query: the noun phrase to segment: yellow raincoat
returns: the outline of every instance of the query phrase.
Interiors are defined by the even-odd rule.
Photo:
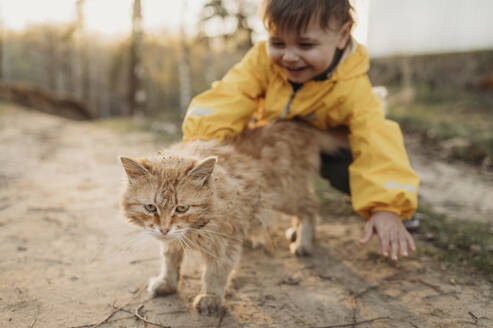
[[[331,77],[323,81],[308,81],[295,93],[284,72],[270,60],[267,54],[265,42],[259,43],[248,52],[241,62],[234,66],[221,81],[214,82],[211,89],[195,97],[190,104],[183,126],[184,141],[198,139],[208,140],[213,139],[221,140],[228,136],[238,135],[245,129],[254,116],[261,116],[260,120],[269,121],[280,118],[290,119],[296,117],[304,118],[320,129],[339,126],[347,126],[350,132],[349,138],[354,161],[349,168],[352,199],[354,210],[366,219],[375,211],[389,211],[397,214],[403,219],[409,219],[416,210],[417,200],[418,178],[411,168],[404,148],[402,135],[399,126],[394,122],[385,119],[381,103],[373,93],[367,74],[369,67],[369,59],[365,48],[352,41]],[[257,109],[263,101],[262,110]]]

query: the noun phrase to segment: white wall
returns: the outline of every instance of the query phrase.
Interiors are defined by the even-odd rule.
[[[352,4],[355,10],[354,17],[356,24],[352,32],[353,37],[359,42],[367,45],[368,32],[369,16],[370,4],[370,0],[352,0]]]
[[[493,0],[356,0],[369,3],[369,19],[366,44],[372,57],[380,57],[404,54],[410,55],[488,49],[493,49]]]

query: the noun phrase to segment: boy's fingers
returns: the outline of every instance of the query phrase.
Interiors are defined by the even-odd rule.
[[[416,248],[414,240],[412,236],[411,236],[408,232],[406,236],[407,238],[407,242],[409,245],[412,252],[416,251]]]
[[[381,251],[383,255],[383,256],[387,257],[389,254],[389,240],[387,235],[385,234],[379,234],[379,236],[381,247]]]
[[[371,238],[373,234],[373,224],[369,222],[368,222],[366,226],[365,227],[364,235],[360,241],[361,244],[366,244]]]
[[[398,241],[394,235],[391,239],[392,255],[392,260],[397,261],[398,259],[399,242]]]
[[[408,237],[403,234],[399,239],[400,249],[400,254],[405,257],[409,256],[408,255],[407,238]]]
[[[382,243],[382,255],[386,257],[390,256],[389,255],[389,245],[387,240],[384,240],[386,241]]]

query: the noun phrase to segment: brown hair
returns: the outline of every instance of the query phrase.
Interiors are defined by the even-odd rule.
[[[349,0],[263,0],[260,9],[260,15],[266,29],[272,31],[276,30],[281,31],[288,31],[295,30],[299,34],[306,29],[312,18],[317,18],[322,29],[330,29],[329,23],[336,21],[340,27],[349,22],[352,26],[354,22],[352,14],[353,9]]]

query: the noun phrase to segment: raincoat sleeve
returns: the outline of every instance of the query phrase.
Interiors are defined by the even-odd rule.
[[[353,207],[356,212],[365,218],[369,218],[372,214],[378,211],[387,211],[395,213],[403,219],[409,219],[414,213],[417,207],[417,195],[419,180],[410,165],[404,146],[401,130],[397,123],[385,119],[381,103],[377,96],[373,94],[369,80],[366,74],[353,80],[352,91],[345,100],[342,107],[345,112],[348,126],[350,130],[349,139],[354,160],[349,169]]]
[[[198,139],[207,140],[215,139],[222,140],[226,137],[240,134],[248,124],[258,105],[259,100],[265,93],[267,74],[266,43],[259,43],[252,48],[241,61],[228,72],[221,81],[214,82],[211,89],[200,94],[193,99],[188,109],[182,126],[184,142]]]

